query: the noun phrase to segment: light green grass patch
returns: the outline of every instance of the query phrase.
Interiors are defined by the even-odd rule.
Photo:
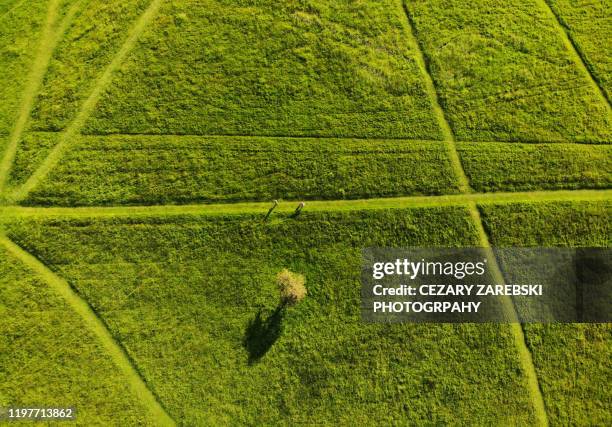
[[[33,205],[70,205],[153,204],[242,201],[284,199],[347,199],[397,196],[415,194],[445,194],[458,192],[452,172],[447,149],[443,143],[430,141],[317,139],[163,136],[85,136],[74,142],[75,148],[70,151],[45,182],[22,203]],[[28,142],[18,159],[15,181],[22,181],[53,140],[51,133],[28,136]]]
[[[556,22],[546,9],[535,0],[512,0],[501,3],[494,0],[478,0],[467,2],[463,0],[418,0],[405,3],[415,25],[417,36],[421,42],[435,83],[438,89],[442,106],[458,140],[473,141],[572,142],[576,141],[609,143],[612,139],[612,119],[607,105],[590,81],[587,72],[578,65],[564,44]]]
[[[12,8],[10,14],[0,19],[0,134],[8,134],[12,129],[20,107],[20,103],[23,97],[22,93],[27,82],[31,62],[36,55],[41,31],[47,15],[47,1],[29,1],[22,4],[12,4],[19,7]],[[0,152],[0,159],[4,153]],[[3,14],[0,8],[0,17]]]
[[[6,135],[1,135],[0,133],[0,153],[4,153],[5,148],[8,141],[8,136]]]
[[[51,60],[41,89],[37,97],[32,114],[31,131],[57,131],[65,128],[91,90],[98,77],[125,39],[130,26],[149,3],[145,0],[109,0],[104,2],[88,1],[80,14],[76,17],[57,47]]]
[[[607,0],[596,0],[580,2],[569,0],[547,0],[574,42],[579,52],[586,62],[594,77],[610,101],[612,94],[612,51],[609,46],[612,39],[612,20],[610,16],[611,3]]]
[[[18,8],[23,1],[24,3],[24,0],[6,0],[1,3],[0,4],[0,20],[3,20],[9,18],[12,13],[14,9]]]
[[[71,310],[48,286],[23,267],[19,261],[0,247],[0,322],[2,326],[0,334],[0,407],[76,407],[77,421],[83,425],[111,425],[121,416],[121,425],[140,425],[154,422],[149,417],[146,410],[132,393],[130,388],[92,334],[83,327],[83,322]]]
[[[50,151],[57,142],[59,134],[50,132],[25,132],[22,136],[18,143],[18,149],[10,173],[8,183],[9,188],[14,188],[24,183],[46,157]]]
[[[361,249],[368,246],[475,245],[478,239],[466,208],[446,208],[310,213],[306,210],[298,219],[278,214],[271,222],[262,223],[261,216],[242,215],[213,217],[191,216],[139,219],[39,220],[10,226],[10,235],[70,281],[102,317],[114,335],[120,340],[155,393],[174,418],[187,425],[244,424],[343,424],[452,423],[458,420],[480,424],[532,424],[534,419],[512,336],[506,325],[395,325],[365,324],[360,321],[360,273]],[[283,267],[306,276],[307,298],[279,318],[270,318],[279,301],[274,277]]]
[[[481,207],[485,226],[491,234],[491,242],[493,246],[523,247],[527,246],[560,247],[607,247],[610,243],[610,217],[612,213],[612,200],[603,202],[552,202],[512,203],[504,205],[485,205]]]
[[[497,191],[513,191],[555,189],[610,188],[612,184],[612,145],[565,144],[557,143],[552,144],[492,143],[479,142],[475,143],[457,143],[463,167],[470,181],[471,187],[480,192]]]
[[[431,109],[431,101],[425,92],[423,76],[416,65],[414,47],[409,44],[400,5],[392,0],[354,2],[298,1],[263,1],[191,0],[167,2],[137,48],[124,65],[84,130],[88,133],[221,134],[244,135],[375,137],[382,138],[442,139]]]
[[[531,350],[551,425],[608,425],[612,423],[612,415],[609,404],[612,399],[609,383],[610,375],[609,361],[612,356],[612,326],[608,324],[531,324],[524,326],[528,346]],[[612,212],[612,202],[597,203],[546,203],[483,207],[485,225],[491,231],[493,244],[498,246],[589,247],[609,247],[612,242],[609,219]]]

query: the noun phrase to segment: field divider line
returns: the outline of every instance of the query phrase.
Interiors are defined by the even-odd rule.
[[[532,355],[528,347],[525,334],[512,299],[510,296],[502,296],[500,300],[506,318],[509,319],[509,325],[518,355],[522,370],[525,376],[530,397],[534,407],[534,411],[536,419],[539,425],[544,426],[549,425],[544,399],[537,375]],[[484,250],[489,260],[489,265],[495,284],[505,285],[505,280],[490,243],[488,235],[484,227],[480,212],[476,203],[470,203],[469,210],[474,224],[476,224],[480,245]]]
[[[408,9],[403,0],[397,0],[402,12],[406,19],[401,21],[411,45],[414,49],[416,54],[415,58],[422,75],[431,104],[432,109],[442,133],[445,142],[447,146],[449,156],[452,168],[458,183],[459,190],[463,193],[468,193],[472,191],[469,181],[462,164],[457,150],[455,138],[451,127],[441,106],[439,95],[433,79],[429,65],[422,46],[418,36],[417,30],[412,17]]]
[[[23,200],[49,173],[59,162],[65,152],[70,146],[75,138],[79,136],[80,132],[86,121],[95,109],[102,94],[112,79],[113,75],[136,44],[138,39],[149,23],[156,15],[162,4],[162,0],[152,0],[145,11],[141,14],[129,31],[126,39],[105,69],[97,79],[89,95],[85,100],[73,120],[61,134],[58,142],[39,166],[23,185],[12,193],[9,197],[9,201],[16,202]]]
[[[45,28],[42,34],[38,53],[35,57],[28,83],[25,89],[18,117],[14,127],[9,136],[9,140],[0,164],[0,195],[4,192],[16,155],[19,143],[31,114],[35,99],[42,85],[55,49],[81,7],[83,0],[76,1],[70,8],[55,30],[53,28],[57,20],[57,14],[58,0],[51,0]]]
[[[178,133],[135,133],[81,133],[80,136],[85,138],[89,137],[94,138],[118,137],[135,138],[139,137],[148,138],[161,138],[165,137],[182,138],[223,139],[229,138],[261,140],[265,139],[272,140],[328,140],[354,141],[381,142],[387,141],[392,142],[399,142],[448,143],[448,141],[441,139],[437,140],[390,136],[365,137],[359,136],[324,136],[284,135],[266,135],[258,134],[254,135],[244,134],[200,134]],[[459,140],[455,143],[464,144],[522,144],[535,145],[544,144],[551,145],[555,144],[566,145],[612,146],[611,142],[591,141],[581,141],[559,140],[542,141],[534,140],[485,140],[481,141],[471,140]],[[44,131],[39,131],[36,133],[46,133],[57,134],[62,132]]]
[[[37,52],[33,59],[32,65],[22,98],[16,121],[10,134],[8,142],[0,162],[0,194],[4,193],[4,188],[10,172],[17,148],[19,140],[29,118],[34,102],[38,90],[41,85],[54,49],[54,32],[53,28],[57,20],[59,4],[59,0],[49,0],[44,27],[41,33]]]
[[[369,210],[413,208],[467,206],[471,203],[482,205],[495,205],[517,203],[576,202],[612,202],[612,189],[604,190],[569,190],[499,193],[473,193],[431,196],[417,196],[347,200],[328,200],[306,201],[303,213],[314,212]],[[108,206],[86,207],[44,207],[0,206],[0,222],[21,218],[63,217],[68,218],[156,217],[186,215],[198,215],[209,216],[251,214],[263,216],[271,206],[271,202],[244,202],[238,203],[175,205]],[[290,214],[294,211],[299,201],[281,201],[274,213]]]
[[[41,261],[4,235],[0,234],[0,244],[4,247],[27,267],[42,278],[56,293],[60,295],[81,318],[89,330],[95,335],[115,364],[122,372],[136,395],[159,424],[165,426],[174,426],[175,422],[170,417],[150,389],[122,346],[114,338],[103,321],[95,312],[91,306],[74,290],[68,282],[59,276]]]
[[[419,67],[424,70],[428,90],[433,103],[434,111],[443,132],[444,138],[448,145],[452,165],[458,180],[461,193],[468,198],[470,194],[474,194],[462,164],[452,128],[441,105],[439,96],[424,49],[419,39],[416,25],[404,0],[400,0],[408,24],[411,41],[417,47]],[[505,310],[512,320],[509,326],[511,330],[520,362],[526,377],[527,387],[539,426],[548,426],[548,419],[536,371],[532,361],[532,357],[524,337],[522,329],[511,300],[502,302]],[[481,245],[486,250],[490,250],[491,247],[475,200],[466,200],[468,210],[474,224],[477,228]],[[493,262],[493,270],[496,278],[503,282],[503,276],[497,262]],[[530,193],[527,197],[532,196],[536,193]]]
[[[612,116],[612,109],[609,98],[588,63],[586,56],[579,45],[571,35],[569,26],[565,22],[555,11],[551,5],[549,0],[535,0],[549,16],[552,20],[571,58],[579,68],[583,70],[588,81],[601,98],[607,109],[608,115]]]

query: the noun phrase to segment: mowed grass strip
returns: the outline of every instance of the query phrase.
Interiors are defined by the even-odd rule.
[[[84,100],[90,93],[98,75],[110,61],[127,37],[130,26],[149,4],[148,0],[110,0],[105,2],[88,1],[85,8],[74,21],[56,48],[33,108],[30,130],[37,131],[57,131],[65,129],[82,105]]]
[[[9,134],[13,127],[23,96],[23,92],[28,80],[28,71],[31,67],[31,63],[37,52],[37,47],[40,40],[40,33],[43,28],[47,14],[48,1],[37,1],[35,2],[26,2],[22,4],[14,4],[15,8],[11,9],[10,13],[0,19],[0,100],[0,134]],[[5,153],[0,150],[0,158]]]
[[[566,144],[562,143],[548,144],[532,144],[516,143],[510,144],[477,142],[479,143],[462,142],[457,145],[463,167],[470,181],[471,187],[480,192],[503,191],[516,191],[593,188],[600,189],[612,187],[612,145]]]
[[[60,134],[52,132],[24,132],[21,136],[18,142],[18,146],[7,183],[7,192],[23,184],[36,169],[39,164],[44,160],[53,147],[58,141]]]
[[[444,110],[457,139],[465,141],[582,142],[596,142],[609,143],[612,139],[612,118],[607,104],[593,85],[585,69],[575,59],[565,45],[555,19],[537,0],[479,0],[468,2],[461,0],[418,1],[404,1],[428,62]]]
[[[596,81],[602,89],[609,101],[612,96],[612,53],[610,47],[610,41],[612,37],[612,19],[610,15],[610,4],[608,0],[594,0],[577,2],[569,0],[546,0],[561,22]]]
[[[547,412],[551,425],[608,425],[612,423],[610,379],[610,361],[612,357],[612,326],[608,324],[526,324],[524,328],[544,397]],[[612,201],[596,203],[556,203],[522,204],[482,207],[485,226],[490,230],[493,246],[588,247],[609,247],[612,242],[609,218],[612,213]]]
[[[120,71],[85,129],[86,133],[206,134],[399,138],[440,140],[441,134],[431,110],[431,101],[426,92],[423,78],[415,59],[415,46],[410,46],[401,10],[394,0],[347,2],[310,1],[306,3],[292,0],[280,3],[274,1],[178,0],[165,2],[156,20]]]
[[[43,281],[23,266],[21,262],[0,246],[0,325],[0,406],[5,407],[75,407],[78,423],[85,425],[114,425],[119,415],[122,425],[153,425],[154,421],[148,414],[148,410],[135,398],[131,389],[93,334],[86,329],[77,314]]]
[[[69,280],[92,305],[126,349],[153,390],[176,421],[184,425],[253,424],[406,424],[469,422],[479,424],[511,425],[534,424],[534,417],[510,329],[505,325],[482,324],[449,325],[363,324],[360,319],[360,265],[363,246],[471,246],[479,240],[466,208],[432,208],[428,209],[304,213],[296,219],[283,214],[264,224],[259,215],[206,217],[198,215],[144,219],[34,220],[9,226],[9,235]],[[279,317],[272,316],[279,301],[274,277],[283,267],[305,276],[308,295],[305,300]]]
[[[265,201],[276,199],[348,199],[425,194],[446,194],[459,192],[444,143],[432,141],[316,139],[168,136],[83,136],[74,141],[75,146],[49,176],[22,204],[63,206],[177,204],[208,202]],[[30,134],[16,163],[13,186],[24,181],[53,144],[54,134]]]

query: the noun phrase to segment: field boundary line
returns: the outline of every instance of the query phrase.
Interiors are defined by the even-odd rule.
[[[464,170],[457,150],[455,138],[451,127],[447,119],[440,103],[439,95],[432,76],[429,65],[422,46],[419,39],[416,27],[408,9],[403,0],[398,0],[405,19],[400,19],[405,29],[410,42],[416,53],[415,58],[419,69],[424,80],[427,92],[429,96],[432,109],[442,133],[444,141],[447,145],[448,153],[455,176],[457,180],[460,191],[463,193],[471,192],[470,184],[467,176]]]
[[[200,134],[178,133],[151,133],[134,132],[130,133],[83,133],[79,136],[97,138],[114,137],[137,137],[150,138],[161,137],[221,139],[225,138],[248,139],[256,139],[287,140],[291,139],[300,140],[342,140],[369,141],[374,142],[379,141],[402,142],[448,143],[443,139],[423,139],[403,137],[386,137],[382,136],[372,137],[348,136],[306,136],[274,135],[264,135],[258,134],[254,135],[242,134]],[[589,141],[552,140],[548,141],[528,140],[485,140],[481,141],[473,140],[456,140],[456,144],[487,144],[491,143],[502,144],[526,144],[530,145],[545,144],[551,145],[556,144],[590,145],[593,146],[612,146],[612,142]],[[37,131],[37,133],[60,133],[62,132],[44,131]]]
[[[578,202],[612,202],[612,188],[603,190],[568,190],[491,193],[470,193],[434,196],[414,196],[387,198],[344,200],[329,200],[307,201],[304,208],[306,212],[370,210],[437,207],[469,206],[472,202],[481,205],[499,205],[515,203]],[[105,206],[89,207],[44,207],[0,206],[0,223],[4,219],[9,222],[11,218],[65,217],[79,218],[98,217],[143,217],[190,215],[205,215],[209,216],[222,215],[257,214],[264,215],[270,207],[270,202],[241,202],[235,203],[176,205]],[[281,201],[274,212],[288,214],[294,211],[299,201]]]
[[[526,378],[528,392],[534,407],[535,416],[539,425],[545,426],[549,425],[544,399],[531,353],[528,347],[523,327],[519,320],[517,312],[511,297],[502,295],[501,300],[502,308],[509,323],[515,346],[523,372]],[[502,271],[492,250],[488,235],[484,227],[480,212],[476,203],[471,203],[469,209],[474,225],[476,223],[480,246],[484,249],[487,254],[487,258],[491,260],[489,264],[494,282],[501,285],[505,285],[505,281]]]
[[[389,137],[379,136],[375,137],[343,136],[303,136],[248,134],[201,134],[179,133],[144,133],[140,132],[124,133],[114,133],[79,133],[79,137],[92,138],[104,138],[115,137],[136,138],[140,137],[145,138],[161,138],[165,137],[182,138],[221,139],[227,138],[244,139],[295,140],[328,140],[380,142],[399,142],[414,143],[418,142],[427,143],[435,143],[446,144],[445,140],[424,139],[397,137]],[[480,141],[476,140],[456,140],[456,144],[495,144],[552,145],[556,144],[563,145],[612,146],[612,142],[590,141],[552,140],[484,140]],[[30,132],[34,134],[48,134],[59,135],[63,133],[62,131],[37,130]],[[9,134],[0,134],[0,137],[7,137]]]
[[[9,139],[0,162],[0,194],[4,193],[4,188],[10,172],[17,148],[17,146],[30,115],[38,90],[44,78],[54,47],[54,32],[53,28],[57,20],[58,14],[59,0],[49,0],[44,26],[41,32],[37,52],[33,59],[27,82],[23,91],[19,109],[15,123],[9,135]]]
[[[418,37],[418,30],[404,0],[400,0],[408,25],[413,43],[417,46],[420,68],[424,66],[428,89],[430,93],[436,115],[442,128],[445,139],[447,141],[452,161],[453,168],[459,181],[460,189],[464,196],[474,194],[460,157],[452,128],[440,103],[439,96],[424,49]],[[520,324],[511,301],[502,301],[505,311],[513,321],[509,325],[522,368],[527,381],[527,387],[538,424],[542,426],[548,426],[548,419],[536,371],[532,361],[532,357],[528,347]],[[481,246],[486,250],[490,250],[490,244],[475,200],[466,200],[469,214],[478,231]],[[503,283],[503,276],[496,262],[492,262],[494,274]],[[538,194],[534,191],[530,196]]]
[[[59,162],[65,152],[70,146],[73,141],[79,134],[86,121],[94,110],[103,92],[111,80],[115,72],[135,45],[140,36],[145,30],[149,22],[154,18],[162,4],[162,0],[152,0],[145,11],[141,14],[130,29],[127,37],[110,62],[96,80],[90,93],[84,101],[75,117],[66,129],[62,132],[58,142],[34,172],[21,187],[16,190],[9,196],[9,200],[16,202],[24,199],[49,173]]]
[[[599,80],[593,72],[585,55],[580,46],[571,35],[570,28],[567,24],[555,11],[548,0],[536,0],[553,21],[570,56],[574,61],[578,67],[584,71],[587,78],[591,85],[599,95],[607,108],[608,116],[612,115],[612,109],[610,100],[600,84]]]
[[[38,52],[34,59],[30,77],[25,89],[17,120],[11,133],[3,156],[0,162],[0,195],[4,192],[16,155],[20,139],[24,133],[27,122],[30,118],[35,99],[38,94],[43,82],[55,49],[73,20],[84,0],[78,0],[71,6],[66,15],[60,22],[58,28],[54,30],[53,27],[57,20],[57,12],[58,0],[50,0],[55,4],[53,13],[53,17],[48,16],[46,22]]]
[[[73,289],[69,283],[54,272],[40,260],[4,235],[0,234],[0,244],[4,247],[27,267],[38,275],[58,294],[66,301],[73,311],[77,313],[85,323],[88,328],[98,339],[112,359],[115,364],[125,375],[129,384],[144,405],[161,425],[173,426],[175,423],[165,410],[151,391],[124,349],[114,338],[103,321],[98,316],[89,304]]]

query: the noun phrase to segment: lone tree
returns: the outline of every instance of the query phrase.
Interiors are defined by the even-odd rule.
[[[298,303],[306,296],[307,292],[305,285],[305,280],[304,276],[290,271],[288,269],[284,269],[277,274],[277,283],[280,292],[281,306],[292,306]]]

